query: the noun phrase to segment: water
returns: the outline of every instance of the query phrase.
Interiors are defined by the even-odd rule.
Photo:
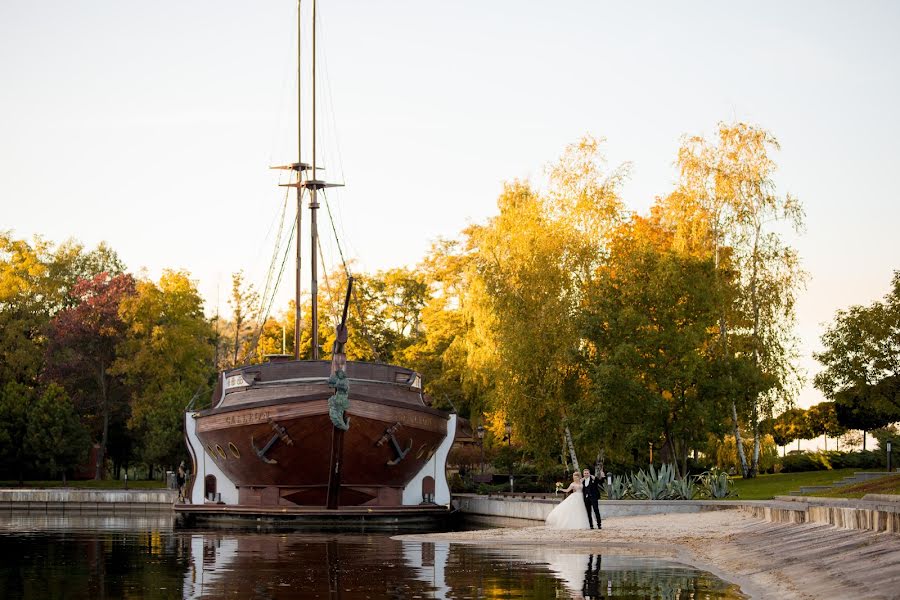
[[[43,515],[7,513],[0,516],[0,597],[12,599],[78,598],[341,598],[513,598],[734,599],[744,599],[738,588],[702,571],[666,560],[591,553],[589,549],[547,548],[533,546],[493,547],[399,541],[382,534],[332,534],[181,531],[173,529],[171,515],[151,515],[147,517]]]

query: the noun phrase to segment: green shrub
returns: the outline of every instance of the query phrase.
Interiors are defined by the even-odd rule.
[[[476,493],[481,495],[496,494],[509,491],[509,487],[508,483],[506,484],[480,484],[477,486]]]
[[[782,472],[798,472],[824,470],[831,470],[832,466],[828,457],[824,453],[818,452],[814,453],[806,452],[792,452],[781,459]]]
[[[884,453],[869,451],[864,451],[842,452],[833,451],[825,453],[833,469],[853,468],[856,469],[875,469],[885,467],[885,458]]]
[[[457,472],[449,476],[448,483],[451,493],[469,493],[473,491],[474,487],[471,481],[461,477]]]

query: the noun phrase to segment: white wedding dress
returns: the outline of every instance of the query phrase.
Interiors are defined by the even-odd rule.
[[[572,493],[553,509],[546,518],[546,527],[556,529],[588,529],[589,525],[587,513],[581,491],[583,487],[579,484],[572,483],[566,491],[572,491]]]

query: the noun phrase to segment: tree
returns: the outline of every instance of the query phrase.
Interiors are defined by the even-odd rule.
[[[485,224],[467,228],[462,251],[466,257],[465,296],[461,310],[466,324],[465,345],[469,384],[484,393],[489,412],[502,413],[513,423],[521,440],[541,458],[564,436],[576,463],[570,414],[581,398],[586,381],[576,359],[581,344],[576,317],[586,287],[602,259],[608,233],[624,214],[617,191],[625,174],[624,168],[604,173],[599,149],[601,141],[588,136],[568,147],[558,162],[550,167],[550,186],[547,194],[539,194],[526,182],[507,183],[498,200],[499,214]],[[602,447],[603,439],[585,438],[581,443],[595,453]]]
[[[837,437],[844,434],[846,430],[838,421],[833,402],[823,402],[812,406],[805,412],[810,434],[811,433],[815,436],[820,435],[824,435],[824,441],[825,449],[827,452],[827,436]]]
[[[863,450],[866,450],[866,432],[883,427],[900,418],[879,410],[878,406],[882,403],[879,392],[879,385],[870,387],[866,386],[860,388],[856,387],[836,392],[834,396],[834,405],[836,417],[839,424],[848,429],[856,429],[862,432],[861,438]]]
[[[421,315],[428,298],[428,285],[421,273],[405,268],[398,268],[371,274],[355,274],[348,312],[348,328],[352,331],[344,351],[351,360],[374,360],[400,364],[404,350],[416,342],[422,334]],[[341,318],[347,291],[347,272],[338,272],[327,277],[322,300],[319,304],[320,314],[320,338],[325,355],[330,352],[335,334],[335,327]]]
[[[137,282],[134,294],[122,300],[119,315],[126,326],[125,334],[118,347],[113,372],[125,380],[130,390],[131,417],[127,425],[140,441],[141,458],[149,465],[162,464],[174,466],[184,451],[182,422],[185,406],[197,391],[210,384],[215,372],[214,360],[213,331],[203,312],[203,302],[194,284],[186,272],[165,270],[158,283],[147,280]]]
[[[254,349],[253,340],[255,329],[255,320],[257,313],[259,297],[252,285],[245,282],[242,270],[232,275],[232,292],[228,302],[232,308],[232,319],[229,327],[231,334],[230,341],[231,347],[229,367],[235,367],[249,360],[250,351]]]
[[[24,441],[27,453],[38,471],[46,470],[51,477],[61,474],[64,482],[66,478],[66,472],[83,463],[90,447],[90,436],[80,421],[76,412],[64,389],[56,384],[51,383],[28,412],[27,434]]]
[[[900,270],[893,275],[892,288],[882,301],[877,301],[868,306],[855,305],[846,310],[839,310],[821,339],[824,350],[813,355],[825,368],[814,377],[814,384],[829,399],[835,401],[838,418],[845,426],[863,429],[875,429],[900,420]]]
[[[129,275],[124,274],[113,276],[102,273],[89,280],[80,280],[72,290],[73,306],[57,313],[49,324],[44,373],[48,380],[58,382],[64,387],[79,409],[92,423],[92,434],[100,443],[95,479],[102,479],[111,421],[122,421],[127,408],[128,393],[111,368],[117,356],[117,347],[124,337],[125,325],[119,315],[119,306],[124,299],[134,294],[134,279]]]
[[[34,387],[40,370],[44,329],[49,320],[51,311],[48,259],[50,245],[38,238],[33,245],[23,240],[13,239],[8,233],[0,232],[0,386],[12,381]]]
[[[803,439],[807,434],[808,427],[804,410],[799,408],[792,408],[783,412],[771,421],[771,433],[776,444],[785,448],[785,454],[787,445],[796,440]]]
[[[705,442],[707,424],[716,420],[716,406],[704,383],[711,376],[715,327],[719,303],[713,261],[675,252],[667,235],[642,218],[636,217],[614,236],[607,261],[586,296],[582,315],[586,360],[590,365],[592,406],[601,410],[584,416],[591,422],[628,424],[628,436],[643,431],[642,448],[649,442],[662,441],[663,451],[682,473],[686,473],[689,450]]]
[[[769,154],[780,147],[770,132],[751,125],[722,123],[715,144],[697,136],[686,139],[679,152],[678,162],[681,172],[681,185],[673,199],[680,200],[678,207],[701,211],[701,215],[687,220],[682,230],[705,236],[718,270],[723,269],[735,272],[738,293],[722,306],[719,319],[721,353],[724,358],[738,353],[750,355],[754,364],[766,377],[768,383],[745,395],[744,411],[754,435],[753,455],[748,465],[740,439],[739,398],[731,398],[733,428],[743,475],[751,478],[757,471],[760,438],[759,421],[770,415],[777,403],[789,404],[799,388],[800,376],[795,366],[797,341],[792,332],[796,294],[805,279],[795,250],[785,243],[779,227],[787,225],[799,231],[802,226],[802,207],[791,195],[777,196],[772,176],[776,166]]]
[[[433,398],[436,405],[446,409],[454,409],[464,418],[474,418],[473,425],[481,422],[485,408],[477,381],[471,377],[467,364],[467,333],[469,324],[462,309],[469,289],[465,283],[468,270],[468,259],[458,241],[440,240],[433,244],[428,254],[418,267],[428,287],[420,318],[421,334],[408,345],[399,356],[399,363],[411,366],[423,375],[426,392]]]
[[[256,355],[260,361],[269,355],[287,353],[288,349],[292,347],[293,330],[288,331],[288,326],[287,319],[269,316],[266,320],[259,333],[259,338],[257,344]],[[291,339],[291,345],[287,344],[289,336]]]
[[[549,219],[541,200],[527,184],[517,182],[506,186],[498,201],[501,213],[484,226],[469,228],[468,233],[472,259],[469,291],[465,308],[474,325],[469,331],[470,346],[469,361],[485,383],[492,410],[503,412],[518,425],[525,440],[535,447],[545,447],[556,437],[555,428],[548,428],[546,423],[561,423],[568,399],[562,397],[563,383],[577,339],[573,326],[574,294],[567,292],[572,283],[562,264],[565,231],[560,232]]]
[[[23,480],[25,470],[28,465],[25,441],[28,429],[29,412],[34,402],[35,393],[33,389],[21,383],[9,381],[0,390],[0,466],[4,472],[14,474],[21,484]]]

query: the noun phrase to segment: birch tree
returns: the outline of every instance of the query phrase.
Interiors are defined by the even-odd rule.
[[[758,470],[761,419],[769,417],[777,404],[789,405],[799,389],[802,378],[796,367],[797,340],[793,332],[796,296],[806,280],[797,253],[785,240],[786,231],[801,232],[803,224],[803,209],[795,196],[777,194],[773,176],[776,166],[770,154],[779,149],[778,141],[764,129],[742,123],[722,124],[713,143],[699,136],[685,139],[678,157],[681,179],[679,194],[690,198],[706,222],[703,232],[718,273],[732,269],[739,283],[732,302],[723,304],[719,318],[720,354],[725,360],[737,354],[749,354],[766,381],[739,398],[730,397],[733,428],[743,476],[754,477]],[[748,462],[741,441],[739,403],[754,437],[753,452]]]

